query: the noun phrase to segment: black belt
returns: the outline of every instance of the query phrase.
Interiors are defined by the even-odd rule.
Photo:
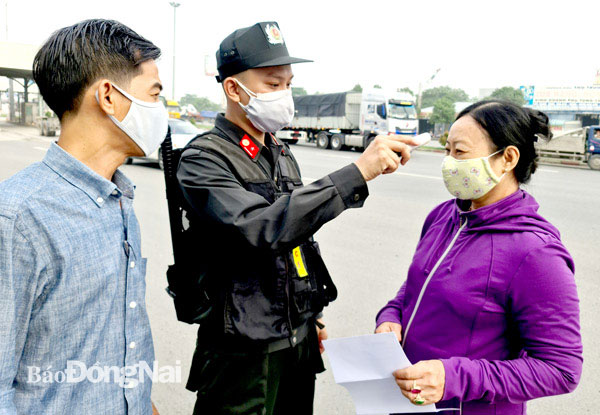
[[[300,343],[301,341],[305,339],[309,332],[309,326],[312,326],[310,321],[292,331],[292,335],[288,338],[277,340],[268,344],[268,353],[273,353],[287,348],[294,347]]]

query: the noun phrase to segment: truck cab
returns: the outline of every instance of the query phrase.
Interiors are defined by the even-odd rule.
[[[373,132],[373,134],[387,134],[418,135],[418,120],[413,98],[408,93],[399,93],[387,94],[380,90],[377,90],[364,93],[363,100],[361,107],[361,130]]]
[[[159,96],[159,98],[162,102],[165,107],[166,108],[170,118],[176,119],[180,119],[182,114],[182,110],[181,107],[177,101],[172,100],[168,100],[163,96]]]
[[[178,102],[176,101],[171,100],[167,100],[166,108],[169,114],[169,118],[180,119],[181,117],[181,113],[182,111],[180,106]]]
[[[590,126],[587,135],[586,149],[589,154],[588,159],[588,164],[591,169],[596,170],[600,170],[600,126]]]
[[[414,102],[407,100],[390,99],[388,102],[388,111],[387,115],[388,133],[406,135],[417,135],[418,131],[418,124],[417,115]]]

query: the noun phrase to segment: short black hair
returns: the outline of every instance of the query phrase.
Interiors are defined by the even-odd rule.
[[[61,120],[66,112],[77,112],[80,106],[83,93],[93,82],[103,77],[109,78],[117,82],[129,83],[133,77],[140,73],[140,64],[151,59],[158,59],[162,51],[151,42],[141,36],[125,25],[117,21],[101,19],[89,19],[59,30],[52,34],[35,56],[33,66],[33,76],[41,94],[48,105]]]
[[[498,150],[503,150],[509,146],[514,146],[518,148],[520,153],[520,158],[514,170],[515,176],[519,183],[526,183],[531,179],[531,175],[537,170],[538,158],[534,143],[540,139],[551,140],[552,134],[548,116],[543,112],[533,109],[520,106],[505,100],[484,100],[470,105],[459,113],[455,120],[467,115],[473,118],[487,133]]]

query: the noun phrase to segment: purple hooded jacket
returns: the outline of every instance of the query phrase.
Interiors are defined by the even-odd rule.
[[[505,199],[474,211],[463,211],[461,201],[451,200],[435,208],[427,218],[407,278],[396,296],[377,314],[377,327],[384,322],[402,323],[404,350],[413,363],[423,360],[441,359],[446,373],[445,392],[438,408],[462,408],[462,414],[526,414],[525,402],[534,398],[571,392],[578,384],[582,369],[582,349],[579,320],[579,304],[575,281],[573,260],[561,242],[558,230],[537,213],[538,205],[534,198],[521,189]]]

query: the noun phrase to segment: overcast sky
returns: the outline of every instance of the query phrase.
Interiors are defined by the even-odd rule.
[[[471,95],[477,95],[479,88],[526,85],[565,86],[593,84],[600,62],[600,1],[507,0],[499,1],[433,0],[397,1],[377,0],[359,1],[339,0],[265,1],[257,0],[233,1],[179,0],[181,6],[177,9],[176,82],[176,98],[189,92],[220,101],[220,89],[214,79],[204,76],[204,54],[213,56],[221,40],[234,30],[261,21],[277,20],[292,56],[307,58],[315,62],[294,65],[295,86],[304,87],[309,93],[345,91],[359,83],[364,86],[379,84],[386,88],[410,87],[415,93],[420,81],[426,81],[438,66],[442,69],[429,87],[444,85],[463,88]],[[100,17],[119,20],[158,45],[164,51],[159,66],[167,98],[171,95],[173,41],[173,9],[166,0],[103,0],[99,1],[69,0],[38,1],[28,0],[0,0],[0,40],[5,38],[5,2],[8,6],[8,41],[40,45],[55,30],[84,19]]]

